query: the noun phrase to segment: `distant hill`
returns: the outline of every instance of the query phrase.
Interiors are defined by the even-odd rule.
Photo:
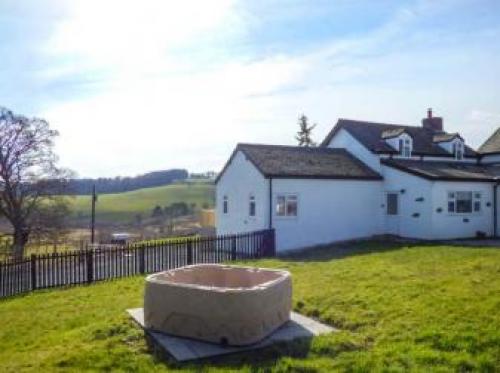
[[[68,183],[68,189],[64,194],[77,195],[90,195],[94,184],[96,187],[97,193],[102,194],[127,192],[145,188],[157,187],[171,184],[177,181],[182,181],[188,178],[188,172],[184,169],[170,169],[172,170],[155,171],[133,177],[98,178],[96,179],[89,178],[79,179],[71,179]]]
[[[215,202],[215,184],[206,182],[185,182],[168,185],[114,194],[105,194],[99,195],[96,207],[96,218],[99,223],[122,223],[133,222],[139,214],[144,218],[149,218],[155,205],[161,206],[162,208],[176,202],[184,202],[189,205],[196,204],[197,209],[206,206],[213,207]],[[91,197],[87,195],[80,195],[70,199],[71,209],[77,222],[87,225],[90,217],[90,211]]]

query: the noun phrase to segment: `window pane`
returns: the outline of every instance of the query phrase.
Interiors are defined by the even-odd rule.
[[[277,197],[276,214],[279,216],[285,216],[285,196],[279,196]]]
[[[479,201],[475,201],[474,204],[474,211],[476,212],[480,212],[481,208],[481,203]]]
[[[223,198],[223,213],[226,214],[228,213],[228,198],[229,197],[225,196]]]
[[[297,197],[295,196],[289,196],[287,200],[286,212],[287,216],[297,216]]]
[[[387,210],[387,215],[397,215],[398,213],[398,194],[394,193],[389,193],[385,196],[387,196],[387,204],[386,202]]]
[[[456,192],[456,212],[459,213],[468,213],[472,212],[472,192]]]
[[[249,216],[255,216],[255,208],[256,210],[255,198],[252,194],[249,198]]]
[[[448,212],[454,213],[455,211],[455,202],[453,201],[449,201],[448,204]]]

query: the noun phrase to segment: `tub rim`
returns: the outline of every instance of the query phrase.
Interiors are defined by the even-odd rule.
[[[258,267],[233,265],[221,264],[201,263],[199,264],[194,264],[154,273],[146,276],[145,281],[148,283],[152,283],[162,285],[167,285],[172,287],[185,288],[196,290],[202,290],[217,293],[242,293],[262,291],[268,289],[273,286],[285,281],[291,277],[290,271],[279,269],[273,269]],[[167,272],[173,272],[193,268],[198,268],[200,267],[209,267],[234,268],[252,270],[257,270],[277,273],[281,275],[275,279],[250,287],[221,287],[196,284],[182,283],[176,283],[166,280],[159,279],[158,276]]]

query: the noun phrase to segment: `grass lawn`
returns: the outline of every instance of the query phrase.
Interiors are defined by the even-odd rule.
[[[327,371],[407,371],[500,371],[500,249],[424,245],[410,247],[371,242],[344,249],[332,248],[312,251],[291,257],[254,263],[261,266],[285,268],[292,272],[294,284],[294,307],[296,311],[319,319],[343,331],[287,346],[283,345],[248,355],[240,355],[189,365],[157,362],[147,351],[141,332],[128,319],[124,309],[142,306],[143,279],[138,277],[67,289],[37,292],[26,296],[0,301],[0,371],[80,370],[164,371],[168,370],[191,371],[297,371],[304,372]]]
[[[132,222],[137,214],[142,214],[143,218],[147,218],[151,216],[151,212],[156,205],[163,207],[175,202],[184,202],[188,204],[195,203],[200,209],[205,203],[212,207],[214,203],[214,185],[209,183],[182,183],[150,188],[146,188],[128,192],[112,194],[100,194],[98,200],[96,207],[96,220],[103,222]],[[71,208],[77,218],[87,221],[90,215],[91,196],[78,196],[70,199]]]

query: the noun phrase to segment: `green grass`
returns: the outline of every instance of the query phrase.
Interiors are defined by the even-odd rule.
[[[234,356],[196,364],[180,365],[156,361],[147,351],[142,334],[126,316],[125,308],[142,306],[143,279],[138,277],[62,290],[44,291],[0,302],[0,371],[47,371],[65,369],[72,371],[95,370],[120,371],[163,371],[170,370],[193,371],[275,371],[279,372],[356,371],[500,371],[500,250],[495,248],[472,248],[428,245],[408,247],[372,242],[358,245],[355,249],[323,249],[286,258],[251,263],[261,266],[290,269],[293,277],[295,310],[341,329],[339,333],[318,337],[308,341],[274,347],[258,353]]]
[[[101,222],[129,222],[134,221],[136,214],[142,214],[143,218],[147,218],[151,216],[151,212],[156,205],[163,207],[175,202],[184,202],[188,204],[195,203],[199,209],[205,204],[213,207],[214,199],[214,184],[198,182],[196,183],[181,183],[158,187],[141,189],[129,192],[113,194],[100,194],[98,200],[96,207],[96,219]],[[77,196],[70,199],[71,208],[77,218],[87,221],[90,215],[91,196]]]

